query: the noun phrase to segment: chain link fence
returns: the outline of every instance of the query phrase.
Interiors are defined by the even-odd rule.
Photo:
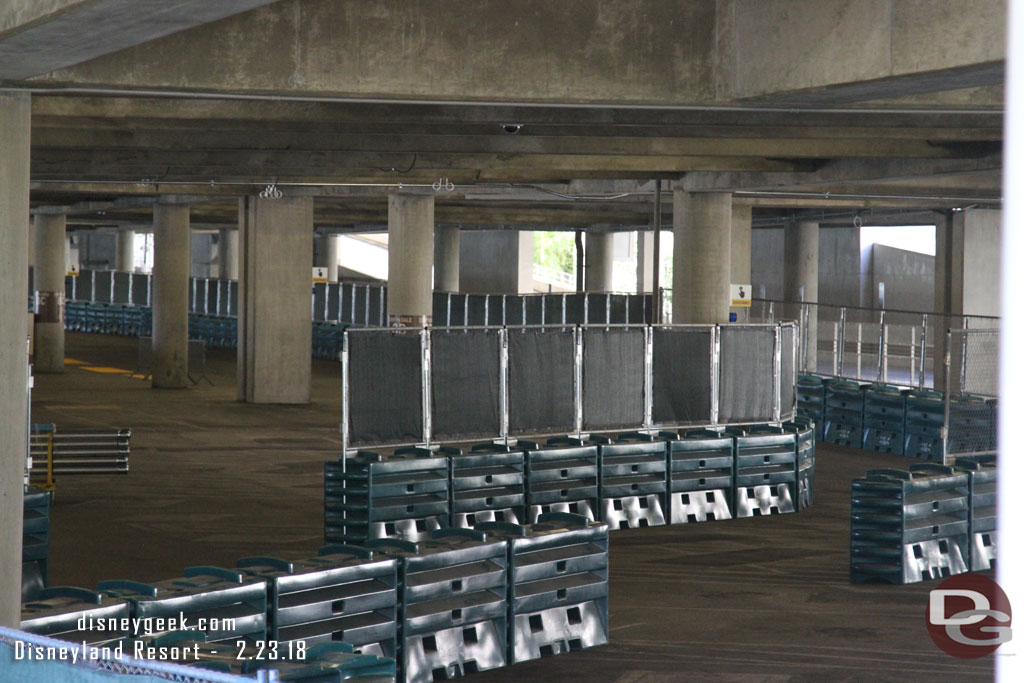
[[[999,331],[994,329],[951,330],[947,333],[948,363],[945,379],[946,413],[946,457],[993,452],[997,449],[997,406],[999,363]]]

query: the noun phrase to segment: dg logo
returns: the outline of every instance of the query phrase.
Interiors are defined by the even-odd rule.
[[[946,653],[962,659],[974,659],[989,655],[1012,638],[1011,622],[1012,616],[1009,600],[999,585],[986,576],[968,573],[950,577],[930,592],[926,618],[928,631],[935,644]]]

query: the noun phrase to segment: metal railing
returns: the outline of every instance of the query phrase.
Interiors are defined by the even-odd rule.
[[[956,315],[793,302],[754,298],[750,312],[750,321],[769,322],[785,319],[797,320],[800,324],[801,350],[798,366],[799,372],[839,378],[940,390],[945,388],[945,358],[952,351],[947,345],[947,331],[989,330],[998,329],[999,317]]]

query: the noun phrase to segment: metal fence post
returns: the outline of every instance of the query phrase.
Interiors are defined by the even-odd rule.
[[[856,360],[856,378],[861,380],[862,372],[862,323],[857,322]]]
[[[507,328],[502,328],[499,332],[500,347],[499,380],[500,420],[500,435],[504,442],[507,443],[509,434],[509,399],[508,376],[509,363],[508,348],[508,332]]]
[[[431,333],[429,328],[425,327],[420,330],[421,346],[421,373],[423,385],[422,401],[423,439],[424,444],[430,446],[432,427],[431,420],[431,401],[432,397],[431,386]]]
[[[781,423],[781,365],[782,355],[781,324],[775,326],[774,331],[773,376],[774,381],[773,404],[773,421],[776,423]]]
[[[888,383],[888,324],[883,324],[881,327],[882,348],[881,349],[881,379],[883,383]]]
[[[840,327],[838,322],[834,323],[833,338],[833,349],[832,376],[839,376],[839,333]]]
[[[947,458],[950,418],[951,386],[950,372],[951,366],[951,351],[952,335],[951,330],[947,330],[946,339],[946,352],[944,356],[943,362],[945,370],[945,384],[944,417],[943,426],[941,432],[943,464],[945,464]]]
[[[647,325],[644,328],[644,342],[645,346],[644,357],[644,419],[643,424],[645,428],[652,428],[653,422],[653,326]]]
[[[845,344],[846,318],[846,307],[840,307],[840,314],[839,325],[838,366],[839,370],[836,374],[842,374],[844,366]]]
[[[721,360],[720,338],[721,330],[720,326],[716,325],[711,327],[711,366],[710,370],[711,376],[711,407],[710,416],[712,425],[717,425],[719,420],[719,403]]]
[[[915,363],[916,341],[916,332],[915,328],[911,326],[910,329],[910,344],[909,346],[910,360],[909,364],[910,368],[910,384],[912,387],[915,383]]]
[[[885,326],[885,310],[879,312],[879,325],[878,344],[876,370],[876,381],[881,381],[882,375],[883,351],[883,346],[884,342],[883,335],[883,330]]]
[[[574,358],[574,376],[575,428],[576,436],[580,437],[582,433],[583,425],[583,326],[574,326],[575,355]]]
[[[925,383],[927,348],[928,316],[927,313],[922,315],[921,339],[919,380],[918,389],[923,390]],[[934,371],[933,373],[933,387],[934,385]]]
[[[342,422],[340,426],[342,445],[342,452],[341,456],[344,472],[349,442],[349,404],[350,400],[349,385],[349,333],[346,329],[342,334],[342,349],[340,353],[340,359],[342,366]]]

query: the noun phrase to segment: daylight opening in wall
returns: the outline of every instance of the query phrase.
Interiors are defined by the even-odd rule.
[[[860,244],[862,252],[875,244],[935,256],[935,225],[923,225],[921,226],[865,226],[860,229]]]

